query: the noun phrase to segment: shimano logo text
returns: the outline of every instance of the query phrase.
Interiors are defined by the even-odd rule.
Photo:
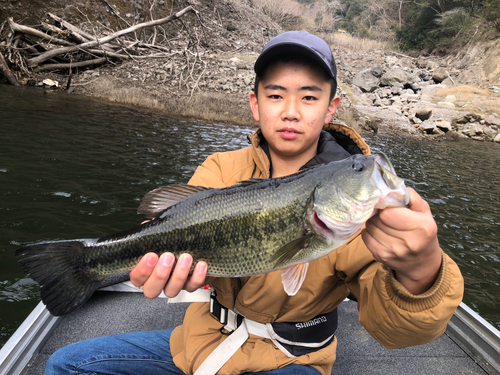
[[[325,323],[327,322],[327,318],[325,316],[321,316],[319,317],[305,322],[297,323],[295,325],[297,329],[307,328],[313,326],[323,323]]]

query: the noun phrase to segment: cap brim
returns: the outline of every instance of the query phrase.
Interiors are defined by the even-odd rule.
[[[331,78],[336,79],[336,77],[331,68],[318,54],[318,52],[304,45],[291,42],[277,44],[264,51],[257,59],[254,66],[255,73],[260,76],[263,70],[281,54],[292,53],[299,53],[306,56],[324,68],[326,72]]]

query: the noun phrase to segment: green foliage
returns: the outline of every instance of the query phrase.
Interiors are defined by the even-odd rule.
[[[396,31],[400,46],[403,50],[408,49],[420,49],[464,43],[470,40],[469,31],[475,26],[482,27],[485,21],[493,23],[500,32],[500,0],[424,0],[412,2],[401,27]]]
[[[359,25],[356,19],[360,16],[364,8],[363,4],[361,0],[345,0],[344,3],[345,8],[345,12],[343,15],[344,20],[341,24],[341,28],[345,30],[350,33],[356,33]]]
[[[487,21],[493,23],[496,29],[500,32],[500,0],[486,0],[483,5],[481,12],[482,17]]]

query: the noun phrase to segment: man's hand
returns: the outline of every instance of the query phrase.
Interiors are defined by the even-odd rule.
[[[196,264],[193,274],[189,277],[189,272],[193,262],[191,255],[186,253],[181,255],[176,264],[174,254],[166,252],[159,257],[154,253],[149,253],[144,256],[137,265],[130,273],[130,281],[137,287],[143,287],[144,295],[149,298],[156,298],[163,291],[166,296],[170,298],[177,296],[182,289],[192,292],[203,286],[207,271],[207,264],[201,261]]]
[[[366,228],[362,233],[362,237],[367,247],[372,253],[375,259],[395,271],[396,279],[411,293],[417,295],[425,292],[432,286],[440,270],[442,259],[442,255],[437,236],[437,226],[431,213],[428,203],[424,200],[412,189],[408,189],[411,197],[411,204],[410,208],[400,207],[386,208],[370,219],[366,224]]]

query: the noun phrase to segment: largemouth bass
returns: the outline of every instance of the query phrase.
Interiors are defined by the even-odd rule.
[[[16,255],[25,257],[19,261],[27,275],[40,284],[41,298],[51,313],[56,316],[66,314],[80,307],[108,276],[131,270],[146,253],[152,251],[160,254],[169,251],[178,256],[184,252],[191,253],[195,262],[202,260],[208,263],[208,275],[219,277],[242,277],[265,273],[281,269],[284,288],[289,295],[294,295],[299,289],[307,273],[308,263],[331,252],[348,241],[373,214],[389,206],[404,206],[409,204],[409,195],[402,179],[396,176],[393,166],[383,153],[369,156],[356,155],[343,160],[322,165],[285,177],[273,179],[253,179],[228,188],[216,189],[186,185],[175,185],[159,188],[148,193],[141,203],[138,213],[155,219],[128,231],[101,238],[48,242],[25,246],[16,251]]]

